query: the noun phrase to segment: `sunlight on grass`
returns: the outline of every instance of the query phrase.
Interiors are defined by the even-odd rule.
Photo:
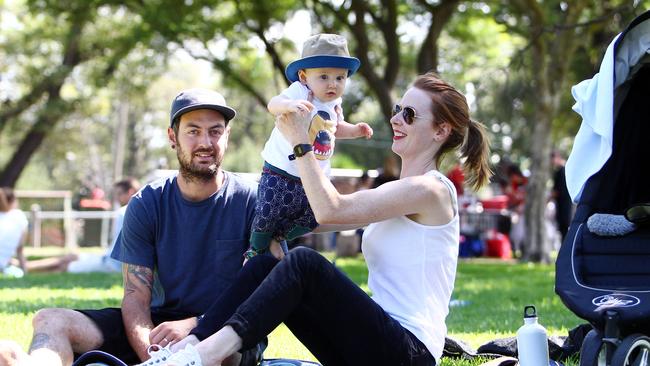
[[[316,359],[307,348],[300,343],[284,324],[280,324],[269,336],[269,345],[264,354],[264,358],[289,358],[287,357],[298,359],[316,361]]]

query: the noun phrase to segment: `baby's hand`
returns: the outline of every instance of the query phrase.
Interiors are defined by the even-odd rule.
[[[358,137],[366,137],[364,138],[369,139],[371,138],[373,134],[373,130],[369,124],[361,122],[363,123],[358,123],[355,125],[358,131]]]
[[[309,112],[313,110],[314,108],[313,104],[306,100],[292,100],[290,101],[289,101],[286,107],[286,112],[293,113],[297,113],[301,115],[305,115]]]

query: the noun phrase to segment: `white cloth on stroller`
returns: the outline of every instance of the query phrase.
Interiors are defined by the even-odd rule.
[[[633,67],[645,56],[650,53],[650,19],[638,25],[627,33],[618,49],[614,61],[614,47],[621,34],[617,35],[607,48],[599,72],[591,79],[585,80],[572,87],[572,94],[576,102],[572,109],[583,117],[581,126],[575,138],[573,148],[566,165],[566,182],[569,193],[574,202],[578,202],[585,184],[589,177],[598,172],[608,160],[612,152],[612,146],[615,112],[614,91],[627,80]]]

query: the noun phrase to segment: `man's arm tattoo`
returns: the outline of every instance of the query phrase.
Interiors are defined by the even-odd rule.
[[[50,336],[48,334],[42,333],[36,333],[33,337],[31,344],[29,348],[29,352],[42,348],[48,348],[45,346],[47,346],[50,340]]]
[[[151,292],[153,285],[153,274],[152,270],[146,267],[128,264],[126,270],[126,275],[124,278],[124,286],[125,292],[130,294],[139,291],[144,285]]]

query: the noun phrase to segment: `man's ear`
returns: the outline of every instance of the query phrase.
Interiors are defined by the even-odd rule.
[[[451,131],[451,126],[448,122],[444,122],[435,126],[436,131],[435,132],[434,137],[435,141],[441,141],[445,139],[450,135]]]
[[[175,148],[176,144],[177,146],[176,136],[173,129],[170,127],[168,127],[168,138],[170,142],[172,148]]]

